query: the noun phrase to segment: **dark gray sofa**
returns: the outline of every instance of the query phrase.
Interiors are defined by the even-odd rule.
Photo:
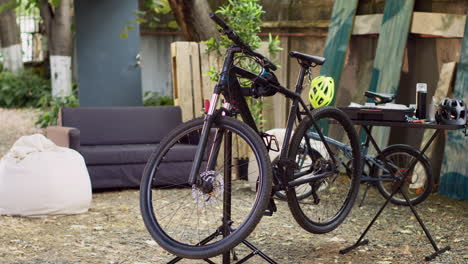
[[[172,106],[162,106],[158,107],[92,107],[62,108],[59,117],[58,126],[47,127],[47,136],[58,145],[69,147],[78,151],[83,155],[89,172],[93,189],[126,188],[139,187],[144,167],[151,153],[155,150],[162,139],[174,128],[182,122],[180,108]],[[171,182],[177,181],[181,183],[185,182],[191,167],[191,161],[196,149],[196,145],[179,144],[174,153],[160,169],[166,179]]]

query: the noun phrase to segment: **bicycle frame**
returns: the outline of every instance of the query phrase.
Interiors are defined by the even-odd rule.
[[[377,182],[378,181],[398,181],[398,179],[392,175],[392,173],[377,159],[374,156],[368,155],[368,150],[370,141],[367,135],[363,146],[362,152],[363,156],[363,160],[382,169],[384,172],[388,173],[393,176],[388,178],[376,177],[371,177],[370,175],[366,176],[362,176],[361,181]],[[329,137],[325,137],[326,142],[331,144],[342,150],[345,154],[345,156],[351,158],[351,154],[350,154],[352,150],[350,146]],[[321,140],[318,134],[314,132],[309,132],[308,135],[311,138],[315,140]],[[349,170],[348,165],[341,161],[345,168]],[[394,167],[395,170],[399,168]],[[388,164],[391,165],[393,164]]]
[[[252,116],[238,80],[236,76],[254,81],[258,81],[263,78],[255,74],[244,69],[234,65],[234,61],[236,53],[242,53],[242,49],[237,46],[230,46],[224,62],[219,81],[215,87],[210,102],[210,106],[206,114],[199,144],[194,158],[194,162],[189,177],[189,185],[199,184],[199,171],[204,153],[203,152],[207,145],[208,136],[213,124],[218,116],[225,114],[232,115],[233,105],[236,107],[243,121],[260,135],[259,131]],[[294,122],[297,118],[300,122],[302,119],[301,115],[305,114],[312,119],[312,114],[305,103],[300,96],[303,89],[302,85],[307,71],[312,65],[300,61],[301,69],[297,80],[295,93],[279,85],[270,85],[277,91],[293,101],[290,109],[285,137],[283,143],[280,155],[280,162],[287,160],[287,152],[292,133]],[[214,169],[215,158],[220,148],[223,133],[217,133],[214,145],[211,150],[210,156],[207,169]],[[314,181],[329,176],[331,172],[326,172],[306,179],[298,180],[288,183],[285,173],[280,173],[283,177],[282,181],[290,186],[294,186]],[[320,130],[315,122],[312,123],[319,132],[318,136],[323,143],[333,161],[336,162],[334,155]],[[221,94],[227,101],[222,109],[216,109]],[[304,111],[300,112],[300,105]],[[308,146],[309,150],[312,147]]]

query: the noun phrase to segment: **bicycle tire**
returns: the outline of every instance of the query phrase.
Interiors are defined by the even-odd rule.
[[[428,197],[432,190],[432,186],[434,185],[434,178],[432,174],[432,170],[428,158],[417,150],[410,146],[398,144],[387,147],[382,152],[377,158],[381,160],[385,158],[400,169],[405,169],[407,170],[411,162],[416,158],[417,162],[409,178],[406,178],[412,182],[405,182],[402,188],[408,195],[412,205],[416,205],[424,201]],[[385,199],[389,198],[393,190],[398,186],[398,182],[379,181],[375,184],[378,190]],[[408,203],[401,194],[397,193],[392,197],[390,201],[395,204],[408,206]],[[374,165],[371,173],[372,177],[380,177],[381,169]]]
[[[357,134],[349,117],[340,110],[333,107],[322,107],[312,111],[312,118],[306,117],[299,125],[292,139],[288,154],[289,159],[296,162],[298,153],[302,146],[307,141],[313,150],[319,151],[324,148],[318,141],[313,142],[313,139],[308,138],[307,134],[312,132],[311,128],[314,128],[313,123],[325,122],[329,125],[334,124],[332,134],[336,134],[343,133],[341,139],[346,141],[351,148],[351,152],[352,168],[346,168],[346,160],[339,156],[340,150],[336,145],[328,144],[333,152],[336,159],[341,161],[339,169],[343,171],[335,170],[333,176],[322,179],[309,183],[317,189],[316,194],[318,199],[312,196],[302,201],[298,199],[295,193],[295,188],[289,187],[286,192],[290,209],[293,216],[298,224],[304,229],[309,232],[319,234],[330,232],[339,226],[344,220],[352,208],[359,190],[360,177],[361,173],[361,152]],[[293,176],[304,168],[300,168],[295,170],[290,170],[288,177],[290,180],[296,178]],[[329,163],[331,158],[329,154],[325,155],[321,153],[325,160],[320,163]],[[321,162],[313,161],[311,168],[316,171],[315,167],[323,165],[314,165]],[[326,137],[331,139],[331,134]]]
[[[216,213],[221,213],[224,208],[225,183],[219,183],[222,201],[215,197],[215,189],[207,195],[212,195],[207,199],[198,197],[203,196],[195,189],[189,189],[186,196],[178,195],[176,191],[185,191],[183,184],[173,183],[170,187],[177,187],[181,190],[157,186],[159,182],[167,180],[163,175],[164,160],[170,156],[174,146],[184,140],[191,139],[200,134],[204,123],[202,118],[191,120],[177,127],[162,140],[159,146],[151,156],[144,171],[140,189],[140,201],[141,213],[146,227],[153,238],[161,247],[173,254],[183,258],[200,259],[210,258],[232,249],[249,235],[261,219],[268,204],[271,192],[272,173],[268,153],[262,139],[254,130],[238,120],[230,117],[218,117],[213,124],[213,129],[217,128],[223,131],[229,131],[241,138],[251,148],[255,158],[252,162],[258,164],[259,179],[256,193],[247,192],[247,188],[236,189],[247,193],[245,197],[234,194],[236,184],[244,184],[240,181],[231,183],[233,187],[228,199],[232,199],[232,209],[237,211],[232,211],[232,229],[230,234],[225,237],[219,233],[211,243],[200,244],[205,233],[210,235],[213,229],[216,234],[221,228],[223,219],[217,217]],[[183,210],[184,218],[174,223],[173,219],[178,213],[171,209],[179,206],[171,203],[179,203]],[[250,211],[234,203],[247,201],[250,197],[251,206]],[[166,201],[162,196],[169,192],[173,193],[174,200]],[[174,215],[170,220],[164,220],[164,211]],[[154,208],[156,202],[172,208]],[[185,218],[198,217],[197,223]],[[236,222],[238,214],[242,222]],[[171,225],[175,225],[174,230],[169,230]],[[215,172],[214,181],[219,178]],[[186,151],[181,155],[188,155]],[[214,204],[207,204],[212,200]],[[177,228],[185,230],[179,232]],[[192,159],[189,163],[191,169]]]

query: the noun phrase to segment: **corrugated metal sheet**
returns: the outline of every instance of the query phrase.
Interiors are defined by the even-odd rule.
[[[165,96],[172,96],[171,58],[170,47],[171,43],[182,39],[182,37],[177,35],[141,35],[141,58],[142,62],[141,66],[142,78],[142,85],[143,93],[147,91],[153,91]]]

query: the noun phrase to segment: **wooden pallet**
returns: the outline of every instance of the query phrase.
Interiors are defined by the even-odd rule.
[[[182,112],[182,116],[183,122],[193,119],[202,115],[203,98],[202,93],[202,83],[200,61],[199,43],[193,42],[175,42],[171,44],[172,67],[173,89],[174,101],[175,105],[180,105]]]

